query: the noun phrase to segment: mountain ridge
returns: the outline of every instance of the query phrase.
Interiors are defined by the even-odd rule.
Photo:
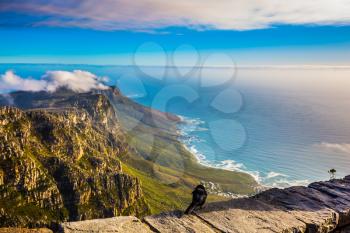
[[[23,111],[10,107],[2,107],[0,111],[2,137],[1,154],[1,169],[4,182],[1,188],[1,206],[6,206],[0,218],[3,225],[24,225],[35,226],[47,225],[57,221],[87,219],[119,215],[132,209],[129,214],[139,214],[138,205],[142,206],[142,211],[147,211],[147,206],[143,201],[139,180],[123,173],[120,161],[114,156],[124,152],[123,142],[113,141],[114,137],[106,136],[99,130],[88,116],[87,112],[82,111],[62,110],[58,111],[45,110]],[[26,213],[27,209],[35,214]]]
[[[252,194],[257,185],[253,178],[246,174],[210,168],[198,164],[193,155],[189,153],[179,141],[176,127],[180,120],[177,116],[151,109],[138,104],[122,95],[117,88],[112,87],[106,91],[94,91],[87,93],[76,93],[63,88],[53,93],[45,92],[29,92],[21,91],[11,93],[7,96],[16,107],[1,107],[1,135],[7,138],[0,147],[2,156],[20,159],[19,165],[14,164],[3,157],[0,161],[0,207],[0,217],[2,226],[47,226],[68,220],[78,220],[128,215],[142,216],[186,206],[189,201],[191,188],[201,181],[218,183],[224,191],[233,191],[239,194]],[[42,205],[44,198],[28,199],[28,188],[17,181],[25,178],[26,174],[38,169],[43,171],[34,178],[46,177],[40,184],[52,184],[53,193],[58,196],[55,200],[57,207],[50,209],[53,205]],[[23,171],[17,180],[10,178],[16,175],[16,167],[21,166]],[[213,194],[210,201],[226,199]],[[15,201],[9,202],[8,188]],[[4,98],[0,99],[0,105],[8,105]],[[35,161],[32,170],[30,163],[26,160]],[[8,148],[16,153],[9,155]],[[32,211],[39,214],[31,216]],[[51,199],[52,195],[44,195]],[[31,183],[37,184],[36,180]]]

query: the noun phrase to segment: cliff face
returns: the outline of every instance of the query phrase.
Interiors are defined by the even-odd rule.
[[[186,207],[193,187],[202,181],[218,184],[224,191],[242,194],[253,194],[257,185],[253,177],[247,174],[211,168],[200,165],[189,151],[184,148],[178,137],[176,125],[180,119],[175,116],[142,106],[125,97],[114,87],[104,91],[92,91],[88,93],[76,93],[66,89],[60,89],[53,93],[45,92],[31,92],[21,91],[11,93],[5,97],[0,95],[0,106],[10,104],[17,108],[3,108],[1,130],[1,134],[6,140],[1,139],[0,184],[0,226],[34,226],[47,224],[52,221],[79,220],[114,216],[121,214],[144,215],[150,212],[155,213]],[[57,197],[45,193],[48,200],[54,200],[58,203],[56,209],[49,203],[47,208],[40,204],[44,199],[38,196],[38,190],[45,190],[42,186],[50,184],[56,189]],[[31,193],[17,180],[24,179],[35,169],[41,172],[33,179],[39,186]],[[18,166],[23,170],[16,180],[11,178]],[[210,201],[221,200],[224,198],[212,195]],[[36,169],[29,167],[30,161]],[[12,161],[16,157],[16,164]],[[142,193],[140,186],[142,180]],[[38,197],[34,201],[33,196]]]
[[[56,183],[48,174],[48,170],[42,167],[42,164],[38,162],[32,154],[26,153],[23,143],[26,142],[29,135],[29,122],[25,122],[24,113],[17,109],[3,108],[0,111],[0,178],[1,182],[0,189],[0,220],[1,224],[10,226],[17,225],[22,226],[28,224],[28,219],[21,216],[28,216],[28,218],[34,218],[37,224],[42,224],[48,221],[44,219],[66,219],[66,212],[63,204],[63,200]],[[46,207],[51,210],[45,212]],[[22,124],[24,127],[17,125],[14,124]],[[22,120],[22,122],[17,121]]]
[[[99,94],[86,96],[88,98],[69,99],[69,103],[57,103],[56,107],[61,104],[64,108],[49,108],[25,111],[10,107],[0,107],[0,225],[5,226],[39,226],[48,225],[52,222],[60,222],[66,220],[81,220],[85,219],[109,217],[125,214],[138,215],[149,210],[143,198],[139,180],[123,173],[118,157],[127,151],[127,146],[122,132],[119,127],[118,120],[113,109],[105,97]]]

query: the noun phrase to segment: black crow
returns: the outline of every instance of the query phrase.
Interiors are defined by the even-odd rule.
[[[186,208],[185,214],[191,214],[197,207],[202,208],[205,203],[207,197],[207,193],[204,186],[202,185],[198,185],[194,190],[192,193],[192,202],[187,209]]]

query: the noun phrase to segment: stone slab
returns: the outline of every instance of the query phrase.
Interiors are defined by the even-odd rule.
[[[197,213],[198,216],[212,225],[224,232],[247,233],[255,233],[286,232],[304,232],[306,228],[305,223],[299,220],[291,214],[285,211],[286,210],[277,209],[272,206],[257,200],[251,199],[236,199],[234,200],[220,203],[216,203],[212,205],[209,204],[206,209]]]
[[[23,228],[0,228],[0,233],[53,233],[52,230],[45,228],[37,228],[33,229]]]
[[[161,214],[147,217],[144,218],[144,221],[150,225],[155,229],[160,232],[165,233],[216,233],[215,229],[212,228],[202,221],[197,217],[193,215],[184,215],[179,211],[175,212],[165,213]]]
[[[87,221],[71,222],[63,223],[59,226],[61,226],[61,231],[65,233],[72,233],[76,232],[85,233],[109,233],[113,232],[128,233],[149,233],[153,232],[144,224],[137,218],[132,216],[122,216],[120,217],[116,217],[103,219],[85,220]]]
[[[327,233],[331,232],[335,233],[334,229],[347,229],[343,227],[350,223],[350,176],[342,180],[336,180],[312,183],[308,187],[298,186],[282,189],[271,189],[250,198],[243,198],[207,204],[204,209],[198,211],[193,215],[183,215],[181,211],[176,211],[145,217],[143,223],[135,217],[122,217],[61,224],[66,232],[135,232],[139,233],[155,231],[165,233],[212,233],[216,232],[253,233],[268,233],[272,232],[291,233]]]

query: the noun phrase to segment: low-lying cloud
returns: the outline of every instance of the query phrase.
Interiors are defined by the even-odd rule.
[[[1,0],[0,12],[22,14],[32,17],[30,18],[23,16],[22,22],[19,16],[12,20],[6,20],[6,17],[1,17],[0,24],[4,25],[15,24],[25,26],[40,26],[71,27],[90,28],[102,30],[152,30],[176,26],[192,28],[199,30],[212,29],[235,30],[245,30],[266,28],[279,24],[299,25],[303,24],[312,25],[350,25],[350,0],[315,0],[311,1],[303,0],[284,1],[278,0],[223,0],[219,1],[205,0],[179,0],[175,1],[153,0],[139,0],[135,1],[125,0],[78,0],[72,1],[48,0]]]
[[[48,71],[39,79],[34,79],[30,77],[26,78],[23,78],[15,74],[13,71],[9,70],[4,74],[0,76],[0,92],[6,92],[18,90],[27,91],[44,91],[53,92],[60,88],[64,87],[76,92],[87,92],[94,89],[101,90],[108,89],[108,86],[104,85],[102,81],[106,80],[106,77],[99,77],[89,72],[80,70],[75,70],[71,72],[67,71]]]
[[[343,153],[350,154],[350,144],[344,143],[331,143],[323,142],[319,144],[314,145],[317,147],[317,148],[330,151],[332,152]]]

